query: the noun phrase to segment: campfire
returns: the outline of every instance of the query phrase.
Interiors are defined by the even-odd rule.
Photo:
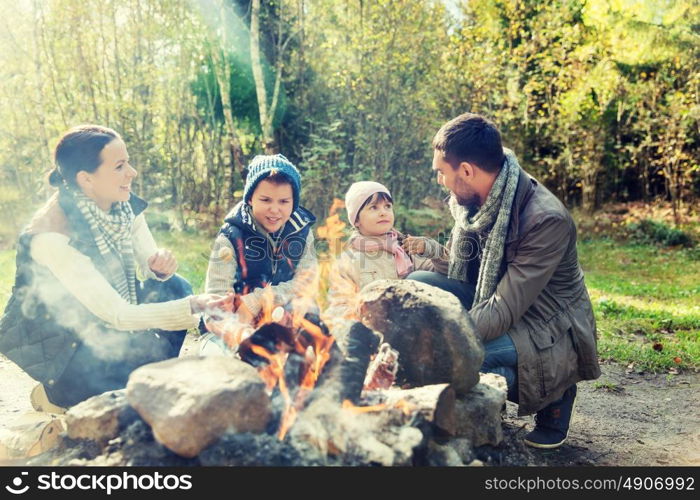
[[[285,307],[275,305],[271,288],[264,289],[262,310],[252,324],[240,321],[232,309],[222,313],[218,311],[205,323],[208,329],[221,337],[230,350],[242,360],[255,367],[265,383],[268,395],[274,400],[284,401],[276,436],[283,440],[306,404],[308,398],[319,383],[329,362],[329,369],[324,373],[332,373],[335,365],[344,386],[340,407],[352,413],[362,413],[385,410],[387,405],[355,406],[364,390],[388,389],[394,382],[398,366],[398,353],[385,343],[377,352],[379,342],[375,335],[367,330],[351,328],[349,342],[353,352],[344,357],[329,329],[320,316],[316,298],[319,288],[319,277],[309,276],[307,288],[299,291],[290,305]],[[335,199],[325,224],[318,229],[318,238],[327,241],[329,251],[321,256],[321,270],[319,274],[325,282],[333,279],[341,283],[334,266],[335,257],[341,251],[345,225],[337,213],[344,205],[341,200]],[[343,281],[343,293],[356,300],[359,292],[353,283]],[[357,319],[351,309],[343,319]],[[231,304],[240,304],[240,297],[234,297]],[[371,370],[367,367],[372,359]]]
[[[281,397],[285,403],[278,434],[279,439],[283,439],[305,403],[307,397],[316,385],[323,370],[330,359],[334,344],[334,339],[325,325],[316,314],[308,313],[305,301],[297,301],[291,311],[280,306],[274,307],[272,293],[265,293],[262,311],[253,326],[239,322],[236,315],[232,312],[226,317],[215,322],[207,321],[207,327],[221,336],[228,347],[244,361],[257,368],[260,376],[265,383],[268,394],[273,397]]]
[[[343,225],[336,212],[343,205],[337,201],[317,235],[328,243],[328,252],[320,257],[320,270],[287,306],[276,305],[270,292],[265,295],[261,312],[252,323],[241,322],[233,310],[211,316],[205,324],[229,346],[232,356],[186,357],[146,365],[132,372],[126,390],[98,395],[71,409],[66,416],[67,438],[52,463],[119,465],[399,465],[428,464],[459,465],[475,458],[471,448],[487,444],[497,445],[502,438],[500,412],[505,400],[505,385],[499,376],[478,374],[484,352],[459,301],[448,293],[423,284],[405,280],[379,280],[359,292],[351,282],[343,290],[355,305],[344,317],[321,317],[324,297],[316,294],[334,275],[333,257],[342,249]],[[449,442],[460,443],[455,449],[444,446]]]

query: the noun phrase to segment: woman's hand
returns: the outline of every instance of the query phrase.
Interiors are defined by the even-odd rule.
[[[212,294],[203,294],[192,296],[190,302],[193,315],[204,312],[208,316],[207,320],[216,321],[223,319],[231,313],[235,312],[238,316],[238,322],[252,324],[254,320],[254,316],[241,300],[239,296],[232,292],[230,292],[223,296]]]
[[[190,297],[190,303],[192,314],[198,314],[206,312],[211,316],[216,317],[220,319],[223,316],[217,316],[217,310],[223,312],[231,312],[233,309],[233,294],[231,294],[224,296],[213,294],[202,294],[198,295],[194,295]]]
[[[230,292],[223,296],[208,294],[193,296],[191,300],[193,313],[197,307],[198,312],[205,312],[204,320],[207,330],[222,338],[228,347],[235,350],[243,340],[252,335],[254,318],[252,314],[235,293]],[[231,315],[235,310],[236,316]]]
[[[422,255],[425,251],[426,244],[425,243],[425,239],[421,237],[415,237],[407,235],[402,243],[402,247],[408,254],[413,255]]]
[[[164,249],[160,249],[148,259],[148,263],[150,270],[160,278],[164,278],[173,275],[178,267],[176,259],[169,250]]]

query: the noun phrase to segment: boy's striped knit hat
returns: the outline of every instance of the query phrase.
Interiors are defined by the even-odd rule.
[[[244,189],[243,199],[245,203],[249,202],[259,182],[274,173],[279,173],[289,180],[292,187],[294,208],[296,210],[299,204],[299,200],[301,185],[301,177],[296,167],[284,156],[280,154],[274,155],[256,155],[248,166],[248,172]]]

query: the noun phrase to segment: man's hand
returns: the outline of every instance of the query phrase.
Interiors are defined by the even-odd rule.
[[[160,249],[148,259],[148,263],[150,270],[160,278],[164,278],[173,274],[174,274],[178,267],[176,259],[169,250],[164,249]]]
[[[402,248],[410,255],[422,255],[425,251],[425,239],[421,237],[415,237],[407,235],[402,244]]]

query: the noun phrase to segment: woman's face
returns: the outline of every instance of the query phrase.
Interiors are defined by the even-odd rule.
[[[101,209],[108,213],[114,203],[119,202],[127,202],[130,197],[132,180],[137,176],[137,172],[129,163],[129,156],[124,142],[120,139],[116,138],[106,145],[101,152],[102,164],[92,173],[82,171],[79,175],[86,174],[79,183],[84,193],[96,202]]]
[[[276,184],[265,179],[258,183],[250,201],[253,216],[258,224],[259,224],[269,233],[274,233],[284,226],[289,219],[293,211],[293,192],[291,184],[288,183]]]
[[[388,200],[379,198],[379,196],[375,194],[368,204],[363,207],[358,216],[356,227],[362,235],[369,236],[380,236],[385,234],[392,230],[394,223],[394,214],[392,202]]]

